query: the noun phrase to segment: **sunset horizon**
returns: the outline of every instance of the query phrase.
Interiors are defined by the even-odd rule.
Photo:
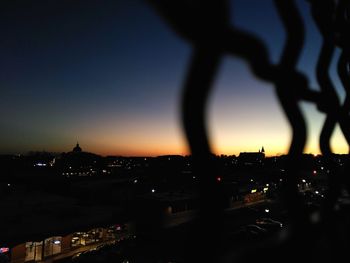
[[[12,28],[4,32],[4,39],[9,38],[17,45],[5,42],[2,48],[2,80],[0,153],[26,152],[31,150],[68,151],[72,143],[78,140],[90,151],[105,155],[133,155],[188,154],[189,150],[181,127],[180,104],[185,78],[193,48],[169,29],[150,7],[141,3],[121,3],[115,4],[111,2],[105,6],[90,4],[80,11],[79,6],[72,6],[72,12],[61,16],[51,9],[52,16],[48,16],[39,8],[33,12],[27,24],[26,19],[11,21],[11,15],[1,18],[12,23]],[[291,136],[290,128],[275,94],[275,88],[272,84],[255,78],[247,64],[239,58],[224,55],[207,106],[207,128],[213,153],[222,154],[238,154],[242,151],[254,151],[264,144],[269,155],[287,154]],[[272,5],[265,5],[257,1],[256,5],[265,12],[256,13],[253,20],[249,3],[238,2],[233,11],[237,24],[265,40],[273,62],[278,61],[283,48],[284,33],[282,26],[274,22],[278,17]],[[299,2],[304,17],[307,34],[304,51],[299,64],[299,69],[309,77],[311,87],[318,87],[314,66],[317,60],[320,35],[307,12],[308,4]],[[308,139],[304,152],[319,154],[318,139],[326,116],[314,105],[302,102],[301,107],[308,125]],[[330,142],[335,153],[347,153],[348,147],[337,125]],[[333,62],[330,72],[341,101],[346,97]],[[26,6],[8,11],[14,16],[26,11]],[[48,22],[41,23],[41,18]],[[19,33],[13,35],[13,30]]]

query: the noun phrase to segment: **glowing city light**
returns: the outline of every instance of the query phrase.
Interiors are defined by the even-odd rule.
[[[0,249],[0,253],[5,253],[9,252],[9,248],[5,247],[1,247]]]

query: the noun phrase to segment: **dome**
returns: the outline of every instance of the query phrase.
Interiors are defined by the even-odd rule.
[[[73,147],[73,152],[82,152],[82,150],[80,146],[79,147],[79,143],[78,142],[74,148]]]

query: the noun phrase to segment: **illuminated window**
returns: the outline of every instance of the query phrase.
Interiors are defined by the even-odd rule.
[[[57,254],[61,253],[61,246],[62,238],[58,236],[56,237],[52,237],[45,239],[44,244],[44,257],[46,257]]]
[[[96,228],[86,232],[75,232],[72,237],[71,244],[72,247],[84,246],[87,245],[97,242],[101,241],[103,236],[103,228]]]
[[[33,261],[33,260],[37,261],[42,260],[42,248],[43,242],[26,242],[26,252],[25,261]]]

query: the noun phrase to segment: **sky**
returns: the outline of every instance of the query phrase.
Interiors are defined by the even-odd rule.
[[[0,153],[24,153],[30,151],[66,152],[71,150],[78,141],[83,150],[103,155],[152,156],[167,154],[190,154],[181,127],[179,105],[183,82],[193,47],[183,39],[179,38],[145,2],[140,0],[111,1],[89,0],[14,1],[1,2],[0,21]],[[214,84],[207,111],[208,131],[213,151],[217,154],[237,155],[244,151],[255,151],[264,146],[267,155],[281,155],[288,151],[291,135],[289,126],[276,99],[272,85],[254,78],[244,61],[230,56],[225,56]],[[232,23],[261,37],[265,42],[273,61],[277,63],[286,37],[271,0],[233,0],[231,4]],[[306,42],[298,68],[308,76],[312,87],[317,90],[314,69],[320,46],[320,37],[310,16],[307,1],[297,0],[306,25]],[[309,138],[305,149],[306,153],[319,153],[318,139],[324,119],[324,114],[318,112],[313,104],[301,103],[307,121]],[[348,148],[338,126],[331,141],[335,153],[346,153]],[[335,72],[335,67],[339,50],[332,63],[331,75],[340,97],[344,100],[344,93]]]

